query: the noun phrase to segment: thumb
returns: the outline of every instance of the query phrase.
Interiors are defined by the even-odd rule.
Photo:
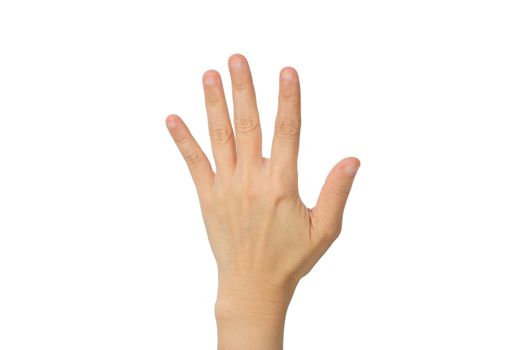
[[[328,175],[321,191],[315,207],[310,210],[312,225],[312,236],[316,236],[321,239],[325,238],[334,239],[341,233],[344,208],[360,163],[359,159],[352,157],[348,157],[337,163],[332,169]]]

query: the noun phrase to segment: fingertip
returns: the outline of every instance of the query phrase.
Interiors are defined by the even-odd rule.
[[[204,85],[214,86],[219,81],[220,77],[220,75],[218,71],[214,69],[210,69],[206,71],[205,71],[202,76],[202,81]]]
[[[286,66],[281,69],[280,74],[281,79],[285,81],[291,81],[298,76],[296,69],[290,66]]]
[[[242,70],[248,68],[248,62],[245,56],[239,53],[235,53],[230,56],[228,60],[228,65],[230,70],[230,74],[233,71],[237,71]]]
[[[348,161],[354,163],[354,165],[358,168],[360,167],[361,163],[360,159],[356,157],[350,157],[346,158]]]
[[[230,55],[228,59],[228,62],[230,65],[235,62],[242,61],[247,61],[246,57],[243,54],[239,53],[234,53]]]
[[[171,115],[168,115],[165,121],[166,124],[168,128],[172,129],[176,127],[181,121],[181,119],[178,115],[174,114],[169,114]]]
[[[342,162],[341,169],[345,174],[352,176],[354,176],[357,172],[361,164],[360,160],[358,158],[354,157],[348,157],[341,161]]]
[[[210,69],[206,70],[203,74],[203,78],[208,77],[206,76],[210,76],[210,75],[215,77],[215,76],[219,75],[219,72],[217,70],[213,69]]]

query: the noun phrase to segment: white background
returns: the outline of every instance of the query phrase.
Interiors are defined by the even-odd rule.
[[[227,60],[236,51],[246,56],[252,69],[262,121],[265,156],[269,156],[277,99],[279,69],[289,65],[298,69],[302,90],[303,123],[299,164],[301,196],[306,205],[313,206],[329,169],[342,158],[356,155],[362,163],[347,206],[341,236],[297,289],[286,320],[285,349],[525,349],[525,167],[524,163],[525,73],[525,14],[523,1],[372,1],[339,2],[159,1],[138,2],[2,1],[0,7],[0,349],[212,349],[217,345],[213,309],[217,284],[215,262],[209,247],[193,183],[183,160],[165,128],[164,118],[172,112],[180,115],[211,158],[201,80],[206,69],[218,69],[225,83],[228,103],[231,99]]]

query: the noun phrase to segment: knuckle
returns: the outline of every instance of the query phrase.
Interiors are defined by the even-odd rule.
[[[297,182],[291,179],[288,173],[284,173],[279,172],[272,177],[271,186],[268,191],[275,202],[280,202],[287,199],[296,196]]]
[[[249,87],[249,83],[247,81],[239,79],[238,79],[233,82],[233,86],[236,91],[240,92],[247,91]]]
[[[175,141],[178,146],[181,147],[187,144],[190,140],[189,134],[185,132],[178,135],[178,136],[174,138]]]
[[[297,120],[289,118],[278,118],[276,123],[276,127],[277,135],[281,137],[293,137],[298,135],[300,131],[300,122]]]
[[[281,184],[275,184],[277,185],[273,185],[269,192],[270,196],[273,200],[273,202],[277,202],[276,203],[280,202],[284,200],[289,196],[289,192],[286,187]]]
[[[272,202],[276,205],[287,202],[292,199],[294,198],[294,196],[293,192],[283,186],[284,187],[277,188],[271,192],[271,196]]]
[[[339,237],[342,230],[342,222],[338,221],[340,222],[330,223],[323,223],[323,228],[320,233],[320,240],[329,244],[334,241]]]
[[[188,168],[193,169],[199,166],[200,163],[202,158],[199,152],[193,151],[192,151],[183,155],[184,158],[188,166]]]
[[[287,84],[281,89],[280,94],[281,99],[285,102],[297,102],[298,100],[298,92],[297,87],[293,85]]]
[[[206,100],[208,105],[213,106],[221,105],[220,104],[221,100],[221,96],[217,93],[211,92],[207,92],[205,96]]]
[[[333,225],[332,229],[328,232],[328,236],[334,240],[338,238],[342,230],[342,221],[338,221]]]
[[[340,235],[340,234],[342,230],[342,226],[340,224],[339,226],[335,226],[328,231],[327,232],[325,236],[328,241],[331,242],[335,241]]]
[[[332,191],[334,194],[334,195],[343,200],[347,198],[349,194],[350,190],[349,186],[344,185],[340,184],[337,184],[332,187]]]
[[[236,127],[238,134],[245,135],[251,134],[257,130],[259,126],[259,121],[255,118],[239,118],[236,123]]]
[[[224,127],[213,127],[210,132],[212,140],[214,144],[220,145],[228,143],[231,139],[232,137],[232,133],[230,128]]]

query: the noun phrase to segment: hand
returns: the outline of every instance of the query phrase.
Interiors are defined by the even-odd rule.
[[[280,71],[278,107],[270,159],[261,156],[261,130],[253,82],[247,59],[242,54],[233,54],[229,59],[233,98],[235,135],[232,129],[220,74],[214,70],[207,71],[202,75],[209,130],[216,169],[214,174],[208,159],[179,116],[170,114],[166,120],[168,129],[186,162],[196,187],[209,240],[218,267],[219,287],[216,309],[217,320],[240,317],[278,319],[283,322],[287,307],[299,280],[308,273],[341,232],[343,212],[360,161],[353,157],[343,159],[330,171],[314,208],[309,209],[303,204],[298,191],[297,160],[299,145],[301,118],[300,86],[297,71],[291,67],[285,67]]]

